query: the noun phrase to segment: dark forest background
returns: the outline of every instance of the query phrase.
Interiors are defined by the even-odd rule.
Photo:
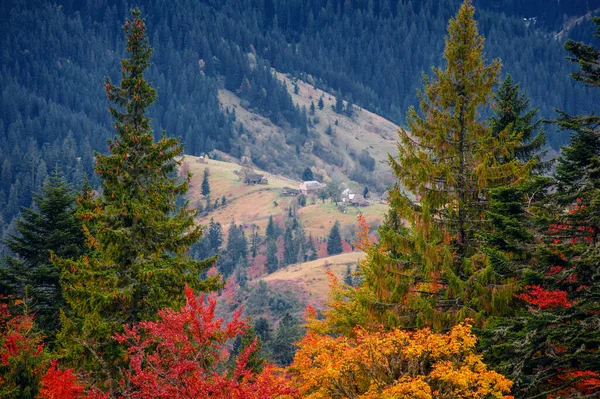
[[[139,5],[147,19],[154,56],[147,78],[158,89],[159,99],[150,112],[157,135],[165,129],[168,134],[182,137],[187,153],[196,155],[218,149],[239,158],[242,150],[236,142],[235,114],[222,111],[216,95],[219,87],[234,91],[253,108],[287,130],[291,142],[302,142],[307,120],[304,110],[296,109],[286,88],[272,75],[271,68],[294,75],[402,125],[407,108],[416,102],[415,90],[421,86],[423,72],[428,73],[432,65],[440,65],[447,20],[457,11],[460,1],[414,0],[156,0],[145,1],[99,0],[78,1],[4,0],[0,6],[0,233],[6,232],[22,206],[29,206],[34,193],[57,165],[75,186],[92,175],[94,150],[103,152],[112,133],[103,86],[104,75],[117,80],[124,51],[121,26],[130,8]],[[570,38],[590,42],[594,28],[587,18],[581,18],[600,7],[600,1],[516,0],[477,0],[477,18],[486,41],[487,57],[503,59],[503,74],[511,73],[526,91],[543,118],[555,118],[555,108],[574,114],[593,111],[600,98],[568,77],[574,66],[565,60],[564,41]],[[556,149],[567,142],[567,135],[552,131],[548,144]]]

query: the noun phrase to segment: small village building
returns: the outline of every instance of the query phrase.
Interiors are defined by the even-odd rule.
[[[252,173],[247,173],[244,179],[244,183],[251,185],[256,184],[268,184],[268,180],[264,175],[260,174]]]
[[[283,196],[290,196],[292,197],[297,196],[301,194],[301,191],[297,189],[294,189],[286,187],[282,189],[281,194]]]
[[[198,156],[197,162],[202,164],[206,164],[207,162],[206,158],[204,156],[200,156],[199,158]]]
[[[317,181],[305,181],[299,185],[299,190],[302,194],[307,195],[319,192],[322,189],[326,187],[326,185],[321,183]]]
[[[349,201],[350,204],[354,206],[360,206],[362,207],[370,205],[363,195],[359,194],[352,194],[351,193],[352,197]]]

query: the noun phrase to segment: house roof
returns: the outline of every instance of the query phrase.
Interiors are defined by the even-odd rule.
[[[306,181],[302,183],[306,189],[314,189],[323,188],[321,187],[325,186],[317,181]]]

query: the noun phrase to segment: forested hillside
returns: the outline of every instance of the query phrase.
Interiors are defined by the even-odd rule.
[[[445,23],[460,2],[375,0],[371,1],[314,0],[176,1],[139,1],[148,18],[155,54],[147,77],[161,90],[157,103],[149,110],[156,131],[182,137],[187,153],[198,155],[218,148],[238,157],[244,153],[235,137],[244,132],[234,115],[220,109],[216,91],[221,87],[235,92],[254,109],[286,129],[288,145],[298,148],[311,137],[305,110],[295,107],[286,89],[272,74],[270,67],[299,76],[350,101],[403,125],[406,108],[414,103],[414,89],[420,86],[421,74],[440,61]],[[0,224],[3,231],[23,206],[30,205],[32,195],[56,165],[60,165],[70,181],[80,184],[84,176],[92,176],[93,150],[106,151],[105,141],[111,135],[108,114],[103,104],[102,81],[105,74],[114,74],[124,50],[120,29],[131,3],[115,0],[100,2],[7,0],[0,3],[1,93],[0,110]],[[586,112],[599,98],[569,79],[570,65],[565,62],[561,41],[589,26],[585,19],[559,40],[552,39],[568,18],[580,16],[594,9],[592,1],[523,6],[520,2],[482,2],[477,15],[486,38],[488,58],[502,57],[505,73],[511,73],[530,94],[533,106],[539,106],[543,117],[554,117],[553,108]],[[300,151],[285,154],[292,166],[306,163]],[[565,136],[551,135],[549,141],[554,147],[565,142]],[[523,19],[536,16],[539,9],[539,24],[526,23]],[[298,177],[303,168],[293,166],[287,173]],[[253,153],[255,160],[265,154]]]

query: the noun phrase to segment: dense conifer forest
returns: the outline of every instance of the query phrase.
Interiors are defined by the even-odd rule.
[[[151,0],[135,6],[123,1],[49,2],[6,1],[1,4],[0,195],[0,397],[39,399],[211,398],[244,399],[532,398],[561,399],[591,398],[600,396],[600,116],[595,114],[600,86],[600,16],[592,1],[534,1],[298,0]],[[273,71],[283,72],[331,93],[331,111],[352,118],[353,103],[400,124],[394,149],[388,151],[388,164],[394,182],[385,193],[372,193],[366,185],[359,195],[332,179],[321,185],[319,168],[303,165],[302,146],[316,137],[309,115],[324,107],[322,98],[308,109],[293,102],[298,80],[289,87]],[[234,109],[220,106],[222,90],[236,94],[246,107],[284,130],[289,159],[264,161],[244,149],[241,138],[248,139]],[[313,218],[347,215],[348,207],[374,206],[374,195],[385,213],[374,227],[367,207],[353,224],[303,225],[302,215],[314,208]],[[304,289],[329,279],[326,302],[306,299],[316,291],[300,292],[301,283],[268,278],[320,261]],[[241,204],[269,211],[261,230],[259,217],[235,224],[234,211]],[[267,204],[221,194],[227,178],[233,190],[259,196],[278,192]],[[361,255],[353,265],[345,262],[343,278],[329,263],[348,255]],[[375,161],[366,150],[357,156],[363,172],[373,172]],[[219,211],[230,212],[229,226],[214,220]],[[249,165],[288,174],[258,175]],[[209,155],[189,164],[181,155]],[[287,186],[293,179],[303,179],[297,190]],[[202,163],[201,178],[189,171]],[[224,164],[238,168],[224,175]]]
[[[287,141],[294,147],[306,141],[306,111],[295,108],[283,85],[271,75],[271,68],[303,78],[402,125],[407,107],[415,104],[414,90],[421,85],[421,74],[440,62],[446,22],[456,9],[460,1],[309,1],[302,0],[170,1],[141,1],[151,32],[150,41],[156,51],[147,77],[160,91],[157,102],[149,111],[155,131],[181,137],[187,153],[196,155],[219,149],[240,158],[243,150],[236,139],[242,132],[234,125],[235,115],[220,108],[216,89],[223,88],[236,92],[256,110],[287,129]],[[104,97],[100,86],[105,75],[114,75],[125,48],[120,29],[130,5],[123,1],[89,2],[7,1],[0,4],[1,66],[0,138],[3,150],[0,161],[0,224],[4,232],[22,206],[30,206],[33,194],[58,163],[70,181],[79,186],[85,176],[92,177],[93,151],[103,151],[111,129],[107,111],[99,105]],[[555,118],[554,108],[573,112],[594,110],[598,95],[569,79],[572,68],[561,45],[569,37],[589,40],[590,21],[584,21],[565,31],[569,18],[578,18],[594,6],[588,1],[525,6],[516,1],[492,2],[480,1],[478,15],[483,34],[488,38],[486,52],[488,58],[502,58],[504,74],[510,73],[531,98],[531,105],[540,109],[540,117]],[[548,143],[556,149],[567,141],[567,134],[550,134]],[[303,169],[287,171],[300,176]],[[522,20],[537,17],[537,23]],[[567,33],[554,40],[561,30]],[[292,152],[285,156],[302,157]]]

